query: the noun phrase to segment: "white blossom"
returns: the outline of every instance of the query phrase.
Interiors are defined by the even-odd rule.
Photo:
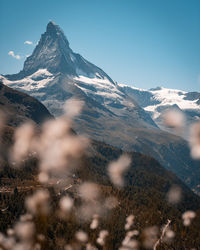
[[[97,243],[102,246],[106,245],[105,244],[105,242],[106,238],[109,234],[107,230],[101,230],[99,233],[99,235],[97,239]]]
[[[163,121],[165,125],[165,126],[175,129],[179,129],[184,126],[185,120],[184,113],[177,109],[171,109],[169,110],[165,110],[167,111],[163,112]]]
[[[124,185],[124,175],[125,171],[127,171],[131,163],[131,157],[125,154],[123,155],[121,155],[118,160],[111,162],[108,167],[108,173],[113,184],[117,186],[118,187],[123,187]]]
[[[59,202],[60,207],[61,211],[65,212],[69,212],[72,208],[74,203],[74,201],[71,197],[67,196],[65,196],[61,198]]]
[[[94,183],[90,182],[86,182],[82,184],[81,184],[79,188],[79,193],[82,198],[87,201],[88,200],[92,201],[97,199],[99,197],[100,193],[100,191],[98,185]]]
[[[134,217],[135,219],[134,215],[129,215],[126,219],[125,230],[129,230],[133,224],[134,222]]]
[[[47,190],[37,190],[34,194],[26,199],[25,203],[28,210],[29,211],[33,214],[41,213],[42,214],[47,214],[49,211],[49,194]]]
[[[189,143],[190,141],[191,156],[195,159],[200,159],[200,122],[199,122],[192,124],[190,128],[190,139]]]
[[[88,240],[88,236],[86,232],[82,231],[77,231],[79,232],[76,232],[75,236],[77,240],[83,243],[86,243]]]
[[[182,191],[180,187],[175,185],[171,187],[167,194],[167,198],[168,202],[172,204],[176,204],[180,202],[182,194]]]
[[[15,225],[14,230],[15,232],[18,237],[22,240],[29,241],[33,236],[35,232],[35,227],[33,222],[19,222]]]
[[[84,106],[84,102],[80,100],[73,98],[71,98],[67,100],[64,106],[64,109],[66,116],[70,118],[71,119],[72,119],[76,116],[80,114],[81,111],[83,106]]]
[[[95,214],[94,216],[93,214],[93,219],[90,225],[90,229],[94,230],[95,229],[98,227],[99,223],[99,215]]]
[[[189,226],[190,225],[192,220],[196,217],[196,213],[193,211],[187,211],[182,214],[183,223],[185,226]]]

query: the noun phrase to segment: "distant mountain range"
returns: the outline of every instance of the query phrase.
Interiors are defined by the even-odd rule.
[[[164,167],[173,171],[192,188],[196,189],[199,184],[200,175],[199,164],[191,159],[187,142],[179,137],[163,131],[159,127],[158,119],[163,106],[169,105],[170,101],[165,101],[166,98],[174,100],[173,105],[181,99],[190,103],[193,107],[197,107],[199,101],[196,100],[198,93],[192,94],[189,93],[182,97],[181,91],[176,94],[177,101],[173,99],[173,95],[170,91],[166,91],[166,97],[164,89],[160,89],[147,91],[140,90],[116,83],[101,69],[89,62],[80,55],[73,52],[69,45],[69,43],[62,30],[54,22],[49,22],[46,31],[42,36],[38,44],[31,55],[25,61],[23,70],[17,74],[0,76],[3,83],[11,87],[29,94],[41,101],[50,111],[53,115],[58,116],[63,113],[63,105],[67,99],[74,97],[83,100],[85,103],[82,114],[77,118],[76,129],[77,133],[83,133],[93,139],[106,142],[107,143],[121,148],[125,150],[137,151],[153,157],[159,161]],[[190,113],[192,119],[196,119],[198,109],[195,109],[195,115]],[[184,109],[184,112],[190,112],[191,105],[189,109]],[[157,112],[159,112],[159,116],[156,117]],[[162,98],[158,98],[159,94]]]
[[[129,86],[123,84],[119,84],[119,85],[123,91],[135,100],[136,100],[139,105],[146,111],[150,114],[152,118],[159,127],[166,130],[166,126],[163,126],[162,119],[162,114],[164,110],[171,109],[175,109],[182,112],[185,116],[187,125],[200,120],[200,93],[196,92],[188,92],[180,90],[163,88],[164,87],[158,87],[153,89],[147,90]]]

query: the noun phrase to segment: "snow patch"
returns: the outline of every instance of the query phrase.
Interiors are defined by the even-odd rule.
[[[118,84],[120,87],[125,88],[127,87],[133,89],[133,90],[137,90],[141,92],[151,93],[152,95],[151,99],[152,101],[155,100],[161,103],[153,105],[151,105],[144,107],[145,110],[149,112],[155,113],[153,118],[155,119],[156,118],[159,116],[159,112],[156,111],[157,108],[161,106],[167,106],[178,105],[180,109],[184,110],[191,109],[199,109],[200,107],[197,103],[198,99],[194,100],[189,100],[183,99],[187,96],[186,95],[188,92],[180,90],[174,89],[168,89],[163,87],[155,88],[157,89],[147,90],[138,88],[131,86],[130,86],[123,84]]]
[[[76,85],[87,94],[88,93],[90,94],[102,96],[108,98],[114,99],[119,98],[117,99],[122,99],[121,95],[121,91],[119,91],[115,85],[106,78],[98,78],[96,77],[90,78],[83,75],[78,76],[80,77],[76,77],[72,78],[76,81]],[[88,88],[81,85],[80,87],[79,83],[83,83],[87,86],[92,86],[96,91],[91,90]]]
[[[52,72],[51,74],[47,69],[40,69],[28,77],[33,78],[44,76],[53,76]]]
[[[163,87],[159,90],[155,90],[151,91],[148,91],[153,94],[153,99],[154,99],[160,102],[161,103],[156,105],[150,106],[148,106],[144,109],[149,111],[151,110],[155,110],[158,106],[175,105],[175,104],[179,106],[179,108],[184,110],[189,109],[199,109],[199,105],[196,102],[199,100],[185,100],[184,98],[187,93],[187,92],[174,89],[170,89],[164,88]]]
[[[26,91],[30,91],[43,88],[51,81],[55,78],[54,77],[47,69],[39,69],[39,70],[32,74],[20,80],[13,81],[9,80],[3,76],[1,74],[0,78],[4,84],[8,86],[13,87],[20,89],[22,89]]]

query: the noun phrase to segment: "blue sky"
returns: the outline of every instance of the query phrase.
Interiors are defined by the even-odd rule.
[[[200,0],[100,0],[63,0],[56,1],[20,0],[16,1],[10,0],[0,0],[0,7],[1,11],[0,20],[1,39],[0,48],[0,73],[4,74],[9,73],[17,73],[23,66],[25,56],[31,54],[35,45],[44,31],[49,20],[55,21],[64,31],[68,39],[73,50],[101,68],[115,80],[118,82],[136,86],[142,88],[149,88],[159,86],[181,89],[191,91],[200,91]],[[34,44],[24,44],[25,41],[32,41]]]

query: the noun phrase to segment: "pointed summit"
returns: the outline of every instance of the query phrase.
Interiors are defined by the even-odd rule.
[[[59,26],[54,23],[55,22],[50,21],[47,25],[46,29],[46,33],[50,35],[55,36],[59,31],[60,33],[60,29]]]
[[[51,21],[47,24],[47,28],[46,31],[48,32],[52,30],[54,30],[58,27],[55,22]]]
[[[55,23],[56,22],[51,21],[47,24],[46,31],[46,35],[51,36],[53,38],[59,38],[59,37],[63,39],[68,47],[69,45],[69,43],[61,28]]]
[[[31,56],[27,58],[24,64],[24,68],[23,70],[26,75],[35,72],[39,69],[44,68],[53,73],[61,72],[76,75],[70,64],[71,59],[70,58],[70,54],[72,51],[69,46],[69,43],[63,32],[58,25],[51,21],[47,24],[46,33],[42,34],[39,42]]]
[[[89,62],[80,55],[73,52],[69,45],[69,43],[63,31],[57,24],[51,21],[47,25],[46,30],[41,36],[40,40],[38,43],[31,56],[28,57],[25,61],[23,70],[17,74],[13,75],[7,75],[6,77],[10,80],[17,80],[22,79],[33,74],[39,70],[44,69],[53,74],[62,73],[70,77],[78,77],[81,75],[91,78],[97,77],[101,79],[107,78],[110,82],[114,84],[113,80],[102,70],[96,66]]]

